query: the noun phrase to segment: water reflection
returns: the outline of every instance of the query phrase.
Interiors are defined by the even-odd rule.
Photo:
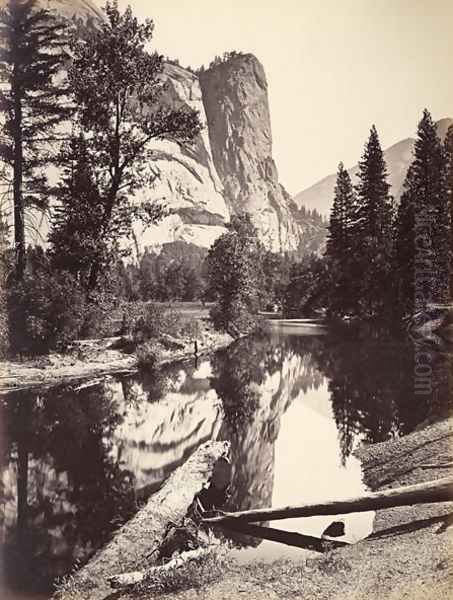
[[[157,378],[146,375],[110,379],[78,390],[62,388],[43,394],[11,394],[0,403],[3,446],[1,450],[1,503],[4,515],[0,524],[5,560],[4,571],[9,583],[34,591],[49,590],[54,577],[67,573],[78,561],[83,562],[110,537],[112,531],[134,513],[140,503],[161,486],[170,473],[207,439],[230,439],[232,446],[233,484],[228,509],[244,509],[349,495],[362,491],[360,465],[350,454],[359,440],[373,442],[409,432],[421,422],[445,414],[450,406],[449,384],[452,380],[452,356],[429,347],[434,369],[431,394],[414,396],[414,351],[411,344],[387,339],[357,340],[349,337],[277,334],[267,338],[244,338],[197,365],[188,364],[161,371]],[[281,555],[281,546],[247,537],[233,536],[238,545],[258,546],[246,551],[260,557]],[[347,539],[352,540],[369,533],[373,515],[345,517]],[[318,536],[329,521],[313,518],[283,523],[286,528]]]

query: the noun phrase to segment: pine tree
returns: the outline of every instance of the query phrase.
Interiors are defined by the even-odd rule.
[[[357,303],[354,292],[354,274],[352,270],[353,230],[356,217],[356,202],[351,180],[349,174],[341,161],[338,168],[334,199],[330,216],[326,252],[334,284],[329,304],[331,312],[338,315],[344,315],[351,311]]]
[[[449,229],[448,234],[450,242],[449,255],[449,277],[450,299],[453,299],[453,125],[448,129],[445,141],[445,152],[447,164],[447,180],[446,180],[448,200],[449,210]]]
[[[103,217],[102,204],[94,176],[94,171],[85,139],[81,136],[69,141],[62,150],[59,160],[62,169],[60,181],[54,192],[58,202],[52,213],[49,237],[51,263],[54,270],[71,272],[83,289],[87,289],[91,265],[95,262],[104,268],[115,263],[116,258],[114,242],[109,236],[98,237]]]
[[[414,311],[415,291],[414,277],[415,243],[415,217],[414,194],[415,185],[414,180],[415,176],[413,167],[410,166],[403,185],[403,191],[398,209],[394,227],[393,270],[393,275],[397,316],[401,317],[405,315],[410,314]]]
[[[9,0],[5,8],[0,11],[0,76],[2,87],[0,94],[1,108],[5,115],[3,126],[3,139],[0,150],[3,159],[11,166],[14,212],[14,236],[16,255],[16,277],[20,280],[23,276],[26,258],[25,213],[27,207],[34,204],[43,205],[46,189],[46,180],[44,169],[54,157],[55,129],[59,123],[69,115],[69,108],[64,100],[67,90],[60,72],[63,62],[67,57],[65,50],[65,27],[47,10],[38,8],[36,0]]]
[[[405,189],[397,219],[395,248],[396,268],[401,280],[398,299],[403,314],[425,309],[429,303],[442,303],[448,299],[449,291],[450,215],[447,188],[447,164],[446,153],[437,134],[436,126],[429,112],[425,110],[418,126],[417,136],[414,149],[414,158],[406,178]]]
[[[373,124],[362,158],[359,163],[358,182],[356,186],[357,202],[357,219],[354,225],[353,232],[355,240],[355,276],[360,278],[360,312],[366,317],[382,317],[388,306],[388,300],[386,292],[388,288],[388,279],[391,269],[393,203],[389,191],[390,187],[387,180],[387,170],[377,131]]]
[[[136,190],[150,185],[156,176],[156,172],[148,167],[155,156],[149,147],[149,141],[167,139],[182,145],[192,143],[201,128],[198,113],[192,109],[167,107],[161,99],[165,88],[162,57],[156,53],[150,54],[144,48],[152,39],[154,24],[149,19],[140,25],[129,7],[123,14],[118,11],[118,2],[106,3],[106,20],[85,39],[75,41],[73,45],[73,60],[69,76],[76,106],[79,128],[89,142],[90,161],[98,188],[99,205],[102,215],[96,239],[114,238],[121,229],[124,236],[131,233],[131,214],[142,218],[147,225],[157,221],[164,212],[158,202],[148,201],[138,208],[133,202],[132,196]],[[94,291],[102,268],[101,261],[95,260],[91,264],[88,288]]]

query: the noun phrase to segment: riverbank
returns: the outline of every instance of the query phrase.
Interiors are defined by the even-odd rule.
[[[136,353],[125,353],[123,340],[120,336],[96,340],[82,340],[74,342],[68,352],[64,354],[55,353],[22,362],[14,361],[0,361],[0,395],[21,390],[44,389],[63,384],[84,385],[87,381],[115,374],[133,373],[137,371],[139,361]],[[158,358],[152,368],[157,368],[195,357],[195,341],[198,357],[229,345],[234,340],[230,335],[216,331],[207,320],[202,320],[197,338],[189,336],[152,341]]]
[[[446,599],[450,598],[453,584],[453,503],[438,503],[382,510],[376,514],[372,536],[353,546],[335,550],[321,556],[307,554],[301,551],[301,559],[280,561],[269,563],[240,565],[230,561],[224,562],[223,571],[216,582],[205,584],[194,566],[189,576],[178,575],[174,591],[139,593],[129,592],[121,595],[122,600],[132,600],[139,597],[148,600],[158,597],[167,600],[195,600],[201,597],[205,600],[235,599],[241,597],[251,600],[297,598],[323,600],[342,600],[349,597],[355,600]],[[453,474],[453,466],[432,466],[449,464],[453,458],[453,419],[451,418],[416,431],[402,438],[362,448],[357,454],[362,461],[365,481],[372,490],[391,488],[435,479]],[[171,580],[166,589],[171,590]]]

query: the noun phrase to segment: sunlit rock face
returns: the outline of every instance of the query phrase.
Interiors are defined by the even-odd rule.
[[[163,102],[175,108],[189,107],[198,111],[203,129],[191,146],[182,146],[170,141],[151,142],[152,158],[148,166],[149,172],[156,174],[155,181],[137,194],[137,200],[150,199],[164,203],[173,213],[157,225],[146,228],[138,222],[134,225],[133,242],[128,242],[137,260],[146,248],[158,251],[165,244],[184,241],[207,249],[223,233],[231,215],[249,212],[265,245],[275,251],[304,252],[317,252],[325,231],[318,232],[319,226],[308,217],[301,220],[293,202],[278,180],[277,170],[272,155],[272,139],[266,79],[263,67],[252,54],[236,56],[198,75],[173,63],[166,63],[163,76],[167,84]],[[101,9],[91,0],[40,0],[41,6],[52,10],[80,28],[94,26],[104,18]],[[29,210],[29,243],[42,245],[46,243],[49,227],[49,217]],[[1,7],[7,0],[0,0]]]
[[[277,170],[272,154],[272,136],[269,110],[267,81],[263,67],[252,54],[236,56],[201,73],[200,80],[208,123],[208,128],[214,162],[224,186],[224,196],[232,213],[239,214],[245,211],[250,213],[266,245],[276,251],[297,250],[299,245],[300,232],[291,210],[291,199],[279,182]]]
[[[188,108],[198,111],[203,128],[191,146],[182,146],[170,141],[153,141],[149,146],[154,158],[149,166],[157,175],[151,188],[143,190],[137,197],[154,199],[162,203],[172,211],[171,215],[155,226],[144,229],[137,223],[135,229],[137,244],[136,250],[139,254],[147,247],[181,241],[195,244],[208,249],[225,230],[224,224],[229,221],[230,213],[223,196],[223,188],[212,159],[206,118],[199,81],[193,73],[176,65],[166,64],[163,76],[166,82],[164,102],[175,109]]]

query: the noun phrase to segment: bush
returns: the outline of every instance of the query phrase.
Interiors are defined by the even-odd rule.
[[[137,364],[139,368],[149,371],[153,371],[161,355],[159,348],[154,341],[147,341],[137,347],[136,352],[137,360]]]
[[[59,349],[63,348],[78,335],[85,317],[85,303],[83,294],[74,278],[66,272],[51,273],[44,269],[32,272],[26,272],[22,281],[11,285],[8,291],[9,322],[11,347],[13,352],[20,353],[42,354],[47,352],[51,349]]]
[[[123,321],[121,329],[122,334],[130,336],[134,344],[138,345],[150,340],[157,340],[164,336],[198,338],[201,334],[201,327],[199,321],[195,319],[182,316],[179,312],[151,303],[134,303],[123,306]]]

